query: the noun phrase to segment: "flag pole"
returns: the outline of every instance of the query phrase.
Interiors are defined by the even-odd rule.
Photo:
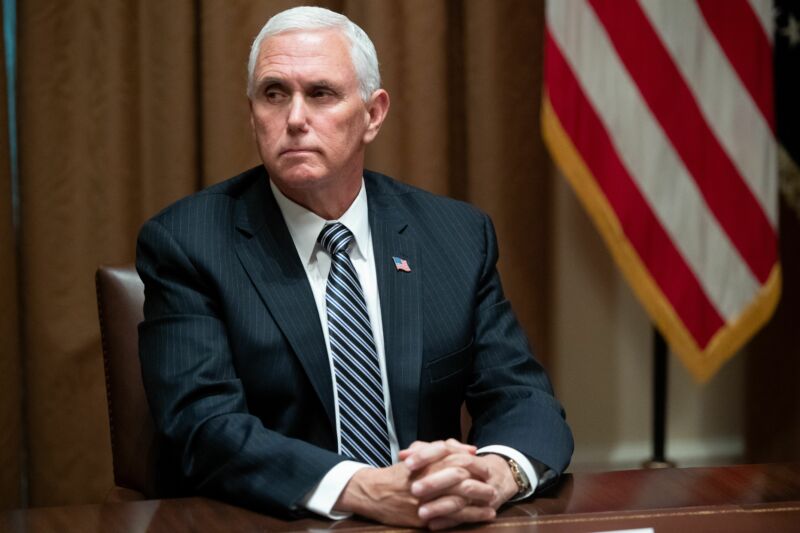
[[[673,467],[676,465],[666,458],[667,389],[668,383],[668,358],[667,343],[657,328],[653,326],[653,356],[654,360],[653,371],[653,420],[652,455],[651,459],[643,463],[643,467],[652,469]]]

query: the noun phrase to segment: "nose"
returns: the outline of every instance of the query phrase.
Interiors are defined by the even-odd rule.
[[[290,131],[298,132],[305,131],[307,127],[307,114],[306,103],[302,94],[293,94],[289,109],[289,113],[287,119],[287,126]]]

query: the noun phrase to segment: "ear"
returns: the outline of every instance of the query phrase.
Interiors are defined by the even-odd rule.
[[[367,128],[364,134],[363,139],[364,144],[369,144],[375,139],[384,120],[387,115],[390,105],[390,100],[388,92],[383,89],[377,89],[371,96],[366,105],[366,110],[368,114],[368,119]]]
[[[248,103],[250,112],[249,116],[249,120],[251,131],[251,133],[254,139],[256,139],[255,122],[254,115],[253,102],[249,97],[248,99]]]

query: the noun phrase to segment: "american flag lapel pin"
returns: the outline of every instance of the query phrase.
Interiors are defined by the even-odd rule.
[[[392,258],[397,271],[410,272],[412,271],[406,259],[397,256],[393,256]]]

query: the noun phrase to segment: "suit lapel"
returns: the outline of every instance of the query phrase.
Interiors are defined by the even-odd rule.
[[[316,392],[323,403],[333,432],[335,425],[332,385],[329,363],[316,305],[305,271],[279,209],[264,174],[243,196],[237,205],[236,226],[242,237],[236,248],[238,257],[257,291],[302,364]]]
[[[383,192],[380,183],[367,176],[368,207],[377,275],[384,336],[385,358],[395,426],[401,449],[408,446],[417,436],[419,386],[421,373],[422,343],[421,278],[423,271],[422,258],[418,255],[416,243],[406,214],[402,212],[394,196]],[[411,272],[398,271],[392,257],[398,257],[407,261]]]

